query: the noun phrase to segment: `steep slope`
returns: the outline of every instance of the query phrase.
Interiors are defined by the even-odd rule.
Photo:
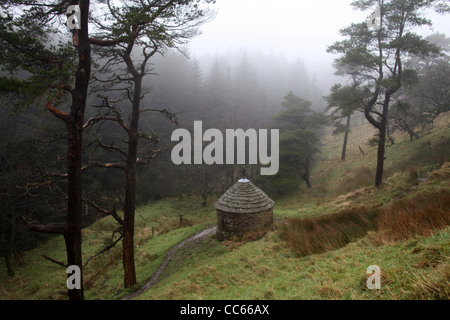
[[[321,155],[313,169],[313,189],[301,188],[296,194],[275,200],[274,213],[278,224],[262,240],[243,242],[219,242],[213,237],[191,242],[178,250],[161,273],[157,284],[136,299],[412,299],[449,299],[449,228],[438,230],[427,236],[415,236],[409,239],[378,244],[373,241],[376,230],[369,231],[367,235],[353,240],[346,246],[299,258],[279,233],[290,217],[302,219],[334,214],[343,210],[365,207],[386,208],[396,201],[443,190],[450,190],[450,165],[449,161],[450,130],[448,115],[437,121],[436,127],[418,140],[410,143],[405,136],[396,136],[396,143],[387,149],[385,183],[381,189],[373,188],[375,148],[368,143],[374,133],[369,125],[354,128],[350,137],[347,162],[340,161],[341,136],[324,135]],[[157,270],[170,250],[179,243],[215,223],[216,216],[212,202],[204,209],[197,198],[182,198],[157,201],[139,209],[136,228],[136,265],[139,284],[144,284]],[[2,260],[0,264],[0,299],[66,299],[65,290],[66,270],[42,258],[43,254],[59,260],[64,260],[63,240],[57,236],[26,254],[24,266],[15,266],[15,276],[8,277]],[[89,261],[85,269],[86,299],[120,299],[137,290],[140,286],[124,291],[122,283],[121,245]],[[83,231],[83,253],[85,262],[103,248],[115,228],[113,219],[105,217]],[[381,268],[382,289],[377,292],[366,288],[367,268],[375,264]]]

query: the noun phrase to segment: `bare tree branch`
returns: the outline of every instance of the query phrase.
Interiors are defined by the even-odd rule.
[[[117,153],[118,153],[126,157],[127,156],[127,152],[126,152],[122,149],[121,148],[114,145],[114,142],[113,144],[108,146],[108,145],[103,144],[99,139],[97,139],[92,142],[88,145],[91,145],[95,143],[97,144],[95,148],[94,148],[91,153],[91,157],[92,159],[92,155],[98,147],[100,147],[107,151],[111,152],[117,155]]]
[[[115,230],[112,237],[114,237],[114,236],[116,232],[120,232],[120,234],[119,238],[112,243],[107,246],[97,253],[86,260],[86,263],[82,266],[84,267],[93,259],[106,252],[112,249],[118,243],[123,239],[123,233],[117,230],[121,229],[120,228],[116,230]]]
[[[107,210],[101,207],[94,202],[88,199],[84,199],[85,202],[87,203],[97,211],[105,216],[111,216],[121,225],[125,224],[124,223],[123,219],[117,214],[116,210],[116,206],[114,203],[114,208],[111,210]]]
[[[30,230],[41,233],[52,234],[59,234],[66,235],[68,231],[68,225],[66,224],[59,224],[39,225],[32,224],[31,222],[22,217],[22,219],[29,230]]]
[[[92,162],[85,166],[80,170],[85,171],[91,168],[97,167],[98,168],[107,168],[120,169],[126,171],[126,166],[122,164],[118,163],[102,163],[95,161],[96,162]]]
[[[177,118],[177,114],[172,113],[167,109],[159,109],[151,108],[148,108],[140,110],[140,113],[149,112],[156,112],[164,114],[169,120],[179,126],[179,124]]]
[[[64,267],[67,268],[70,266],[66,263],[64,263],[49,257],[45,255],[40,255],[44,258],[54,263]]]

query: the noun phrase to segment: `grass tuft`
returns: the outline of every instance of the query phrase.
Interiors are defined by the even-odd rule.
[[[368,232],[374,228],[374,221],[378,214],[378,210],[367,208],[358,208],[354,209],[346,209],[336,214],[313,218],[306,219],[292,218],[288,220],[286,224],[282,225],[280,229],[280,237],[287,242],[289,247],[300,257],[321,253],[343,247],[354,240],[365,236]]]
[[[418,273],[414,273],[415,279],[413,286],[413,292],[410,299],[417,300],[450,300],[450,270],[447,264],[446,268],[441,268],[435,272],[434,276],[426,275],[419,271]]]
[[[397,201],[385,208],[377,220],[377,232],[372,235],[373,242],[377,244],[382,244],[410,239],[419,236],[431,236],[437,230],[443,229],[450,224],[450,193],[444,189],[440,191],[428,194],[420,193],[410,199]]]
[[[297,218],[290,218],[280,229],[280,236],[299,257],[322,253],[340,248],[355,240],[366,236],[369,231],[376,230],[368,235],[373,244],[379,245],[406,240],[420,236],[430,237],[435,231],[443,229],[450,224],[450,193],[445,190],[432,193],[420,193],[408,200],[399,200],[382,209],[362,207],[342,210],[338,213],[314,218],[303,219]]]

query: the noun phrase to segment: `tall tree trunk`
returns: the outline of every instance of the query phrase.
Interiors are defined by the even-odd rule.
[[[382,125],[383,128],[379,130],[379,138],[378,147],[377,160],[377,164],[375,182],[375,187],[379,188],[382,184],[384,167],[385,153],[386,131],[385,125]]]
[[[77,289],[69,290],[69,300],[84,300],[83,274],[82,270],[81,229],[82,205],[82,175],[81,171],[82,165],[84,115],[85,113],[87,92],[91,69],[91,53],[89,40],[88,27],[89,0],[80,0],[79,3],[81,19],[80,24],[80,29],[74,32],[74,44],[78,50],[78,65],[75,88],[72,93],[72,99],[71,110],[68,121],[66,121],[68,136],[67,168],[68,182],[67,231],[64,236],[66,244],[67,259],[68,265],[74,265],[79,267],[81,271],[81,289]]]
[[[306,183],[309,190],[310,189],[312,188],[312,185],[309,175],[306,175],[302,176],[302,177]]]
[[[8,276],[14,276],[14,272],[10,262],[10,257],[9,253],[5,250],[5,256],[4,256],[6,268],[7,268]]]
[[[11,216],[11,230],[9,242],[9,247],[7,253],[6,251],[6,255],[7,259],[5,261],[10,265],[7,265],[8,270],[8,274],[11,276],[15,274],[14,273],[10,264],[10,255],[15,253],[15,243],[16,227],[16,223],[15,219],[16,219],[14,212]],[[11,272],[10,274],[10,270],[11,268]]]
[[[305,172],[304,173],[302,176],[302,179],[306,182],[308,189],[310,189],[312,188],[312,184],[310,178],[310,159],[305,159],[303,163],[303,167]]]
[[[68,166],[68,205],[67,209],[68,225],[68,230],[65,236],[67,259],[68,265],[75,265],[81,268],[82,264],[81,236],[82,196],[81,168],[82,164],[82,132],[81,128],[83,123],[79,121],[79,115],[73,119],[73,125],[68,127],[69,135]],[[81,289],[77,289],[69,290],[69,300],[83,300],[84,296],[82,270],[81,273]]]
[[[126,190],[124,214],[124,225],[123,256],[124,278],[124,285],[126,289],[137,283],[136,276],[134,250],[134,226],[135,214],[136,176],[135,162],[137,158],[132,159],[129,155],[127,164],[126,183]]]
[[[8,239],[7,232],[7,224],[6,219],[7,221],[7,215],[11,217],[11,213],[5,214],[7,213],[2,212],[0,215],[1,220],[0,221],[0,249],[2,250],[2,254],[4,255],[5,264],[9,276],[13,276],[14,274],[13,269],[10,262],[10,257],[11,251],[10,253],[11,243],[11,238]],[[10,211],[9,208],[4,208],[2,209]]]
[[[386,94],[384,100],[383,106],[383,110],[381,118],[378,129],[379,129],[379,138],[377,158],[377,165],[375,181],[375,187],[379,188],[382,184],[383,180],[384,165],[385,155],[386,140],[387,134],[387,126],[388,112],[391,94]]]
[[[67,223],[68,227],[64,237],[66,245],[67,260],[67,264],[82,267],[81,232],[82,200],[82,176],[81,172],[82,162],[82,154],[83,132],[82,128],[84,119],[85,99],[81,93],[79,94],[73,93],[72,108],[69,121],[67,122],[68,140],[67,165],[68,185]],[[81,269],[81,289],[75,289],[69,290],[69,300],[84,300],[84,295],[82,271]],[[77,82],[84,80],[83,72],[78,71],[77,78]]]
[[[342,152],[341,160],[344,161],[346,160],[346,153],[348,141],[350,126],[351,120],[351,116],[350,114],[347,118],[346,131],[345,130],[344,142]]]
[[[136,197],[136,173],[137,163],[138,141],[138,136],[140,109],[140,105],[142,82],[142,75],[134,75],[134,89],[132,111],[128,137],[128,148],[126,172],[126,187],[125,196],[124,219],[124,232],[123,255],[124,277],[124,285],[126,289],[136,284],[136,277],[134,251],[134,233],[135,219]]]

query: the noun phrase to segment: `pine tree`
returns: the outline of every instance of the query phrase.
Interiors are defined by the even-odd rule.
[[[364,10],[378,8],[379,15],[374,28],[367,22],[353,24],[341,30],[341,35],[347,39],[335,43],[328,48],[328,52],[341,55],[336,60],[336,65],[340,73],[354,78],[360,84],[363,91],[369,93],[364,106],[365,117],[378,131],[378,148],[375,187],[381,187],[383,178],[384,164],[385,160],[389,110],[404,82],[414,72],[405,68],[405,59],[410,56],[424,57],[432,53],[439,52],[438,48],[428,42],[412,30],[417,27],[431,25],[431,21],[422,15],[424,10],[432,8],[439,12],[448,12],[450,9],[449,5],[441,1],[425,0],[358,0],[351,3],[355,9]]]

